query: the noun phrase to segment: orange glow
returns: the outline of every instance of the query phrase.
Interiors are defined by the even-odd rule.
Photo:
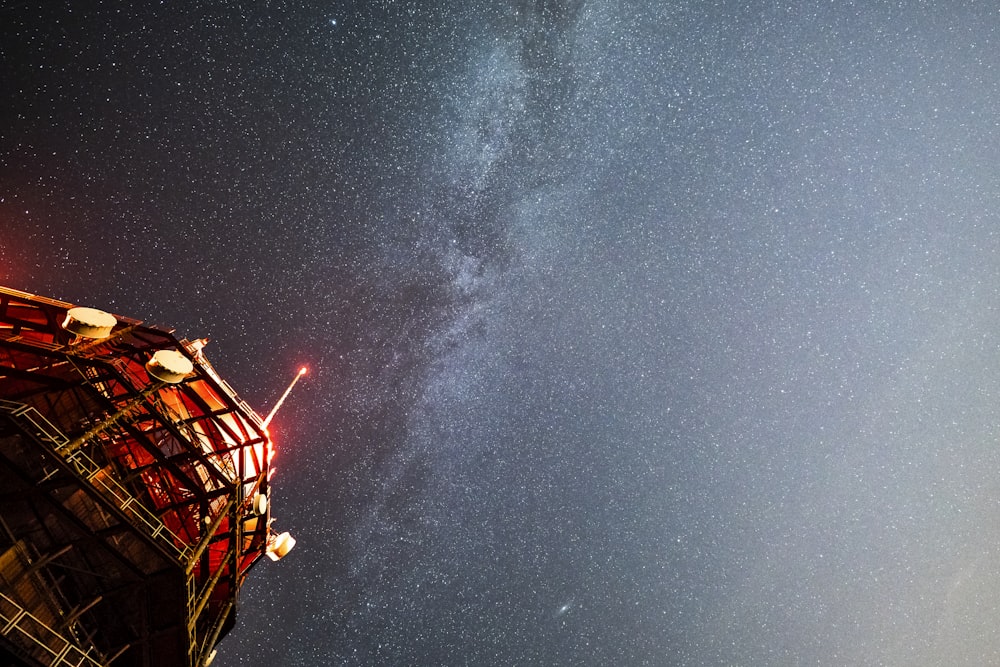
[[[305,366],[304,366],[300,368],[298,375],[300,376],[305,375],[308,371],[307,367]]]

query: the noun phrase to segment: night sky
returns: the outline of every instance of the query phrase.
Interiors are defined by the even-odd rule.
[[[1000,665],[1000,12],[994,2],[818,2],[653,1],[381,2],[113,3],[0,4],[0,284],[176,328],[179,336],[212,338],[205,353],[244,398],[265,413],[302,363],[311,368],[271,427],[278,445],[272,514],[299,542],[284,561],[258,563],[242,593],[237,627],[221,644],[215,666],[442,665]]]

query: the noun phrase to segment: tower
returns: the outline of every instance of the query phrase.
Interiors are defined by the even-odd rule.
[[[233,626],[238,592],[249,570],[264,554],[277,561],[295,545],[289,534],[272,532],[268,497],[272,443],[263,421],[215,371],[202,352],[203,342],[176,339],[172,332],[134,320],[0,287],[0,664],[53,667],[204,667],[212,661],[215,643]]]

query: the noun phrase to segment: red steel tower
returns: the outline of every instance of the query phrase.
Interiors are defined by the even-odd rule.
[[[263,420],[215,371],[202,353],[203,341],[176,339],[172,332],[133,320],[0,287],[0,664],[53,667],[204,667],[213,660],[215,643],[233,626],[239,589],[251,566],[264,554],[277,561],[295,544],[289,534],[272,532],[268,496],[272,444]]]

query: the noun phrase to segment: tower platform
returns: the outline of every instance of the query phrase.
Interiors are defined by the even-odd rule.
[[[268,497],[272,443],[262,418],[217,374],[202,352],[203,342],[178,339],[169,331],[134,320],[0,287],[0,664],[54,667],[204,667],[212,661],[215,645],[234,623],[239,590],[250,568],[264,555],[280,558],[295,544],[290,535],[271,532]]]

